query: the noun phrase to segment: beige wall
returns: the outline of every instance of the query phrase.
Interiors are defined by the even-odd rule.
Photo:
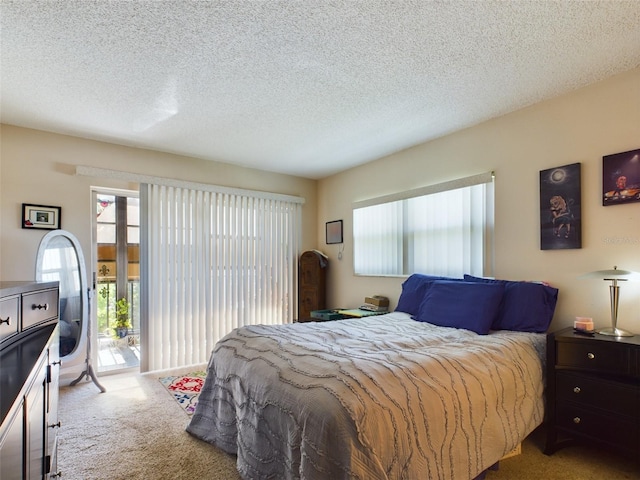
[[[329,306],[344,307],[358,306],[367,294],[388,295],[395,307],[403,278],[374,278],[353,276],[351,202],[492,170],[496,172],[496,242],[495,277],[512,279],[545,280],[560,288],[560,298],[552,328],[571,324],[575,315],[592,316],[599,327],[609,323],[608,291],[605,282],[577,279],[582,273],[614,266],[640,271],[640,203],[601,207],[602,156],[640,148],[640,68],[592,86],[341,173],[318,182],[222,164],[3,125],[0,134],[0,280],[33,280],[37,247],[43,233],[20,229],[21,202],[62,206],[62,227],[78,236],[87,257],[90,246],[90,186],[137,190],[136,184],[74,176],[75,165],[87,165],[228,186],[303,196],[306,200],[303,216],[303,249],[318,248],[330,255],[329,284]],[[580,162],[582,166],[583,249],[542,251],[539,247],[539,170]],[[619,326],[640,332],[640,283],[622,285]],[[324,222],[343,218],[346,238],[344,245],[325,245]],[[336,256],[344,248],[342,261]]]
[[[139,185],[117,180],[106,180],[75,175],[75,166],[83,165],[238,188],[257,190],[304,197],[306,202],[303,208],[303,249],[314,248],[316,239],[317,181],[174,155],[54,134],[6,125],[2,125],[0,141],[0,281],[35,280],[35,261],[39,242],[46,232],[21,229],[21,203],[62,206],[62,228],[72,233],[79,239],[88,265],[91,258],[91,220],[92,208],[90,190],[92,186],[131,190],[137,190]]]
[[[0,122],[0,280],[2,280],[1,271],[2,273],[2,258],[1,254],[2,242],[3,220],[2,222],[3,217],[2,210],[2,187],[1,189],[2,183],[2,154],[1,156],[2,150],[1,148],[2,144],[2,135],[3,127]]]
[[[381,294],[390,297],[394,307],[399,296],[403,279],[359,277],[353,275],[352,215],[351,204],[356,201],[493,170],[496,174],[495,277],[518,280],[546,280],[561,290],[552,329],[571,324],[575,315],[592,316],[598,328],[609,324],[608,282],[578,279],[581,274],[594,270],[609,269],[615,266],[640,272],[640,203],[602,207],[602,156],[640,148],[640,68],[600,83],[404,151],[322,180],[319,185],[318,246],[330,256],[329,282],[330,306],[358,306],[366,295]],[[539,171],[573,163],[582,163],[582,248],[569,250],[539,250]],[[621,286],[621,300],[618,326],[640,333],[640,283],[627,282]],[[325,245],[323,222],[344,219],[345,245]],[[341,248],[345,250],[341,261],[337,258]]]

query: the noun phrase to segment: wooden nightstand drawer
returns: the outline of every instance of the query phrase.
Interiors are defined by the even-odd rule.
[[[0,341],[9,336],[15,334],[19,331],[19,296],[5,299],[0,302]]]
[[[635,419],[623,416],[607,414],[601,414],[597,411],[579,407],[572,403],[558,402],[556,423],[557,427],[574,434],[608,444],[627,451],[627,453],[634,453],[638,442],[638,431],[635,427]]]
[[[39,323],[58,316],[58,289],[40,291],[36,293],[23,295],[22,300],[22,326],[23,330]]]
[[[595,407],[607,412],[613,412],[621,415],[636,416],[639,406],[638,389],[632,386],[587,375],[558,371],[556,375],[556,397],[558,402],[573,402],[584,407]]]
[[[607,373],[611,373],[617,375],[629,375],[633,373],[631,367],[631,349],[623,345],[619,345],[608,342],[602,342],[593,341],[589,342],[557,342],[556,365],[560,367],[576,368],[589,371]]]

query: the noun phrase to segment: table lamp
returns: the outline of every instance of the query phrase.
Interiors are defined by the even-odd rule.
[[[604,335],[620,337],[625,337],[634,336],[634,334],[625,330],[617,328],[617,319],[619,299],[619,289],[618,282],[631,280],[636,281],[640,280],[640,273],[626,270],[618,270],[616,265],[612,270],[601,270],[588,273],[582,276],[586,278],[596,278],[612,282],[609,288],[610,292],[611,314],[611,326],[597,331],[597,333]]]

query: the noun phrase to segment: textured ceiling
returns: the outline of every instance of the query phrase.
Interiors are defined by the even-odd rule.
[[[5,123],[318,179],[640,66],[640,1],[429,1],[425,0],[177,1],[1,1],[1,121]]]

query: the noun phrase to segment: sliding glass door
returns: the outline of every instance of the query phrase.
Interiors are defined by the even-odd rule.
[[[140,364],[140,238],[139,201],[137,192],[123,192],[95,191],[92,196],[95,210],[94,243],[94,257],[96,261],[94,271],[95,295],[95,317],[97,337],[97,373],[120,371],[124,369],[138,368]]]

